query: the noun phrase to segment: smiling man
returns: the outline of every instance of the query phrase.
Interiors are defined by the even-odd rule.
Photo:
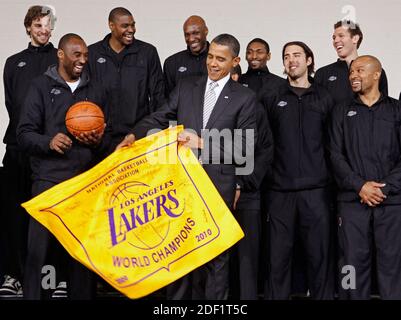
[[[211,139],[210,148],[205,148],[204,138],[213,135],[213,128],[216,132],[229,131],[233,137],[235,128],[240,136],[242,145],[247,144],[246,137],[246,129],[256,132],[256,96],[252,91],[233,81],[230,77],[230,70],[241,62],[239,56],[240,44],[236,38],[228,34],[221,34],[212,40],[209,48],[206,62],[208,75],[184,79],[179,82],[171,94],[168,102],[159,110],[139,122],[132,130],[133,134],[128,135],[120,144],[119,148],[134,142],[136,138],[145,137],[148,131],[155,128],[164,129],[169,126],[169,121],[174,121],[192,131],[184,131],[178,136],[178,141],[193,149],[201,149],[201,162],[205,170],[229,208],[233,208],[235,196],[240,196],[240,190],[236,190],[236,171],[237,163],[232,145],[225,141],[221,144],[221,139]],[[202,299],[219,300],[228,298],[228,274],[229,252],[225,252],[175,283],[168,286],[167,293],[169,299]],[[216,159],[214,150],[222,150]]]
[[[246,59],[248,63],[248,71],[240,77],[239,81],[240,83],[256,92],[258,97],[262,97],[264,94],[276,91],[281,85],[285,84],[285,80],[282,78],[270,72],[267,66],[267,62],[271,59],[271,54],[269,45],[264,39],[256,38],[249,42],[246,52]]]
[[[6,145],[6,151],[3,161],[4,172],[3,179],[8,185],[2,189],[7,191],[2,200],[3,208],[1,215],[2,226],[1,231],[1,253],[0,260],[4,270],[5,278],[0,289],[0,297],[14,297],[22,294],[21,283],[26,252],[28,215],[20,204],[30,199],[31,191],[31,172],[29,164],[29,159],[26,155],[18,146],[16,136],[16,128],[21,115],[21,109],[28,89],[32,79],[44,73],[49,66],[57,62],[56,51],[53,45],[49,42],[53,26],[53,18],[51,10],[44,6],[31,6],[25,16],[24,23],[26,34],[31,38],[28,48],[8,58],[4,68],[4,83],[5,103],[10,120],[3,141]]]
[[[358,57],[358,51],[363,39],[363,34],[359,25],[352,21],[347,21],[338,21],[334,26],[334,31],[332,37],[332,43],[338,57],[336,62],[323,67],[317,70],[315,77],[316,83],[324,87],[329,91],[336,103],[336,104],[352,100],[353,94],[348,77],[350,64]],[[383,69],[381,76],[379,85],[380,91],[387,95],[388,91],[387,78]]]
[[[338,187],[338,217],[339,257],[340,282],[339,295],[341,299],[371,299],[371,275],[373,261],[372,257],[376,255],[378,288],[381,299],[401,300],[401,234],[401,143],[400,139],[401,107],[400,102],[387,96],[378,89],[382,70],[380,61],[372,56],[359,56],[351,65],[349,79],[353,91],[356,95],[353,101],[334,110],[330,130],[330,149],[331,161]],[[354,286],[344,285],[349,281],[343,281],[349,274],[342,272],[351,266],[354,271]]]
[[[308,279],[308,285],[312,299],[333,299],[333,270],[330,263],[330,223],[331,219],[330,176],[326,151],[328,118],[334,102],[327,90],[312,83],[310,78],[314,70],[314,56],[312,51],[304,42],[294,41],[284,45],[282,52],[283,63],[288,79],[287,85],[282,87],[276,95],[264,101],[270,121],[274,144],[272,171],[273,173],[268,185],[269,189],[265,195],[270,221],[270,265],[266,290],[266,299],[289,299],[291,291],[291,276],[293,251],[298,231],[307,255],[308,275],[314,275]]]
[[[118,7],[110,11],[108,22],[110,33],[102,40],[89,46],[89,66],[91,77],[104,85],[109,91],[111,95],[111,121],[113,125],[113,149],[138,121],[162,105],[164,101],[164,83],[160,60],[156,48],[152,45],[135,38],[136,22],[131,12],[124,8]]]
[[[180,79],[192,76],[199,76],[207,74],[206,61],[209,44],[207,41],[208,29],[204,20],[202,17],[193,15],[189,17],[185,22],[183,26],[184,37],[187,45],[187,49],[174,54],[166,59],[163,68],[165,83],[166,98],[167,98]]]
[[[57,52],[58,64],[50,67],[44,74],[34,80],[27,92],[20,121],[17,130],[17,137],[20,148],[31,156],[32,178],[33,176],[32,195],[36,196],[55,185],[85,171],[102,158],[107,145],[103,135],[92,132],[79,137],[74,137],[68,134],[65,124],[65,116],[70,106],[76,102],[85,100],[93,102],[103,108],[107,116],[106,108],[107,94],[104,89],[91,80],[84,68],[88,59],[88,49],[81,37],[75,34],[66,34],[60,39],[59,48]],[[66,257],[66,263],[57,262],[57,280],[67,281],[69,297],[73,299],[90,299],[94,294],[91,279],[91,273],[84,267],[69,256],[45,227],[31,217],[29,222],[28,249],[24,278],[24,298],[29,299],[35,299],[49,298],[49,294],[42,286],[42,269],[52,255]],[[65,271],[66,279],[60,279],[61,270]],[[61,287],[67,290],[65,282]]]

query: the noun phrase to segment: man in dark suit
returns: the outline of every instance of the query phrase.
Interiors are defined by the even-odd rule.
[[[231,80],[229,71],[239,63],[239,41],[229,34],[223,34],[218,36],[212,41],[208,51],[207,64],[208,76],[185,79],[177,84],[170,96],[169,102],[160,109],[138,123],[132,130],[133,134],[128,135],[116,148],[120,148],[134,142],[136,138],[144,137],[151,128],[167,128],[170,121],[176,121],[187,129],[179,135],[178,140],[186,146],[200,152],[200,160],[204,168],[229,208],[233,207],[235,199],[239,198],[240,190],[236,188],[237,176],[239,172],[238,163],[241,159],[237,151],[251,146],[255,139],[256,125],[256,96],[252,91]],[[224,252],[213,260],[168,287],[167,294],[169,299],[228,299],[228,267],[229,257],[228,252]],[[240,145],[228,146],[225,142],[221,144],[221,139],[216,139],[213,133],[225,131],[234,134],[234,129],[237,138],[240,133]],[[247,162],[241,173],[246,174],[252,162],[253,151],[245,156]],[[251,139],[246,139],[246,132],[249,128],[252,133]],[[228,162],[227,155],[229,151],[234,151]],[[216,159],[216,150],[222,151]]]

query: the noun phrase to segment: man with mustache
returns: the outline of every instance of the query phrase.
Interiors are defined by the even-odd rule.
[[[327,90],[314,84],[311,78],[314,68],[314,56],[312,51],[304,42],[294,41],[284,45],[282,52],[283,63],[289,82],[279,90],[276,95],[265,100],[272,131],[274,144],[272,171],[272,175],[269,181],[266,197],[267,209],[270,219],[270,260],[265,294],[267,299],[289,299],[291,291],[292,258],[295,242],[295,235],[298,231],[307,255],[308,283],[312,299],[333,299],[333,272],[330,261],[330,229],[331,213],[330,176],[326,151],[327,135],[326,128],[333,101]]]
[[[357,57],[350,66],[349,82],[355,95],[353,101],[334,109],[330,129],[330,156],[338,189],[338,223],[340,287],[339,296],[343,299],[370,299],[371,292],[372,256],[376,256],[377,277],[379,293],[382,299],[401,300],[401,275],[399,271],[401,267],[401,160],[401,105],[399,101],[389,97],[378,89],[382,71],[381,62],[376,58],[370,55]]]

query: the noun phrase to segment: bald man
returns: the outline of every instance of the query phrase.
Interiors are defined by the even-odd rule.
[[[31,157],[32,179],[32,195],[35,196],[61,182],[71,178],[87,170],[97,162],[103,158],[103,152],[108,147],[103,134],[90,133],[74,137],[68,133],[65,124],[65,115],[70,106],[79,101],[85,100],[93,102],[105,109],[108,95],[100,86],[90,79],[84,67],[88,59],[88,49],[81,37],[75,34],[66,34],[60,40],[57,53],[58,64],[50,67],[44,74],[33,80],[26,97],[17,131],[17,140],[21,149]],[[94,294],[90,271],[71,258],[44,226],[31,217],[29,222],[28,243],[28,250],[24,278],[24,298],[31,300],[36,300],[59,297],[62,291],[68,291],[70,299],[90,299]],[[51,291],[49,286],[43,287],[43,283],[49,284],[47,280],[42,281],[43,276],[49,277],[49,273],[42,273],[42,269],[49,261],[55,253],[65,257],[67,262],[56,266],[56,280],[61,282],[55,292]],[[61,279],[61,270],[66,271],[65,279]],[[105,115],[109,114],[104,110]]]
[[[382,299],[401,299],[401,139],[401,105],[399,101],[389,97],[379,90],[379,84],[382,71],[381,64],[378,59],[372,56],[360,56],[353,61],[350,68],[349,81],[355,96],[353,100],[334,109],[330,131],[330,155],[336,181],[338,185],[338,220],[340,288],[339,293],[341,299],[369,299],[371,291],[372,254],[376,250],[379,293]]]
[[[166,59],[163,67],[165,84],[165,92],[167,98],[177,84],[179,80],[191,76],[201,76],[207,74],[206,61],[209,45],[207,41],[208,29],[204,20],[204,19],[199,16],[191,16],[184,22],[183,29],[185,41],[187,45],[187,49],[179,52],[171,56]]]

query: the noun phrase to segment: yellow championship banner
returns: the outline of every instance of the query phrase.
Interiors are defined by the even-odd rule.
[[[244,236],[243,232],[223,200],[191,150],[178,144],[177,135],[184,127],[180,126],[164,130],[137,141],[131,146],[116,151],[96,166],[82,174],[57,185],[24,204],[23,207],[37,220],[53,233],[71,256],[98,274],[115,288],[131,298],[140,298],[172,282],[212,259],[233,245]]]

